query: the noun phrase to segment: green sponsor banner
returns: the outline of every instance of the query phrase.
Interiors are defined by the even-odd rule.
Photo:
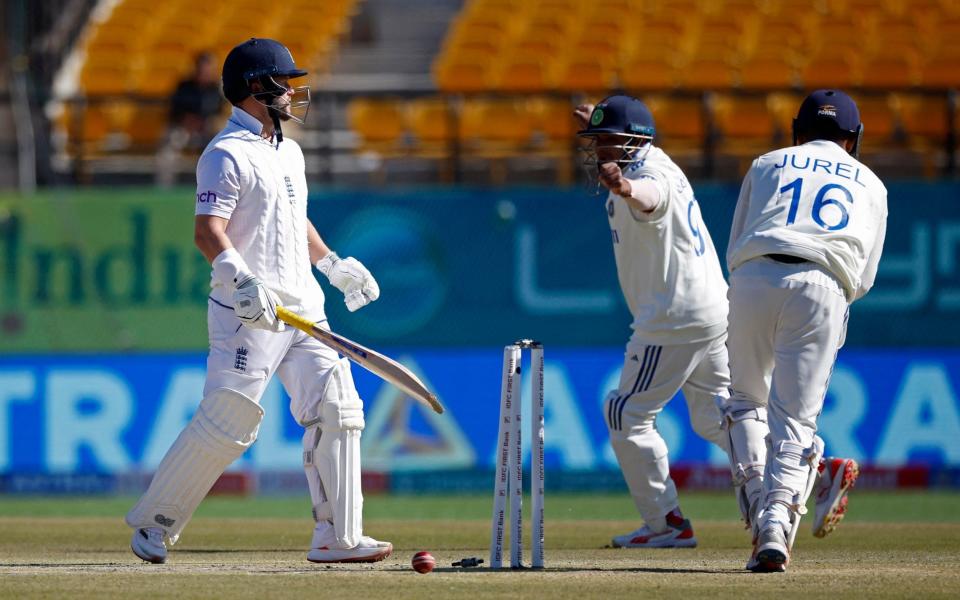
[[[205,305],[209,290],[209,265],[192,244],[193,192],[188,190],[175,193],[132,189],[112,190],[54,191],[29,197],[7,196],[0,199],[0,296],[2,303],[0,347],[3,351],[96,350],[148,349],[153,350],[200,348],[206,345]]]

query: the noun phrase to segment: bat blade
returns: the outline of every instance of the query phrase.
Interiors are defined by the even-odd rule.
[[[320,327],[300,315],[281,307],[277,307],[277,316],[286,323],[305,332],[396,387],[417,401],[441,415],[445,409],[434,394],[406,367],[390,358],[336,333]]]

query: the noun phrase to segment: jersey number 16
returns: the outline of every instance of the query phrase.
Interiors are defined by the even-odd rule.
[[[826,197],[829,192],[836,190],[843,194],[845,200],[852,205],[853,197],[850,191],[842,185],[835,183],[823,185],[816,195],[811,208],[811,217],[820,227],[828,231],[835,231],[845,228],[849,221],[849,214],[847,209],[840,200]],[[778,190],[782,194],[792,190],[791,201],[786,223],[788,226],[795,222],[802,193],[803,178],[798,178]],[[838,222],[832,225],[827,224],[823,216],[823,209],[828,206],[833,206],[839,211],[840,217]]]

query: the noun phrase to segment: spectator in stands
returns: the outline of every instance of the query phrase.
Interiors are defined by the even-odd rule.
[[[170,100],[170,127],[158,155],[157,181],[159,185],[170,185],[175,182],[177,169],[177,159],[184,150],[202,151],[222,125],[216,118],[223,108],[223,98],[220,92],[218,71],[214,55],[207,51],[196,55],[194,69],[191,75],[179,83]]]
[[[173,127],[181,129],[189,135],[189,145],[203,149],[221,125],[212,119],[221,112],[223,101],[220,91],[219,79],[214,56],[207,51],[197,55],[193,72],[190,77],[180,82],[170,100],[170,120]]]

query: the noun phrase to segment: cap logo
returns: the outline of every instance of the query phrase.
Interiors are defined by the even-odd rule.
[[[591,126],[597,126],[602,122],[604,118],[604,114],[602,108],[596,108],[593,112],[590,122]]]
[[[832,105],[823,105],[819,107],[818,112],[817,111],[818,116],[827,116],[836,118],[837,116],[836,107]]]

